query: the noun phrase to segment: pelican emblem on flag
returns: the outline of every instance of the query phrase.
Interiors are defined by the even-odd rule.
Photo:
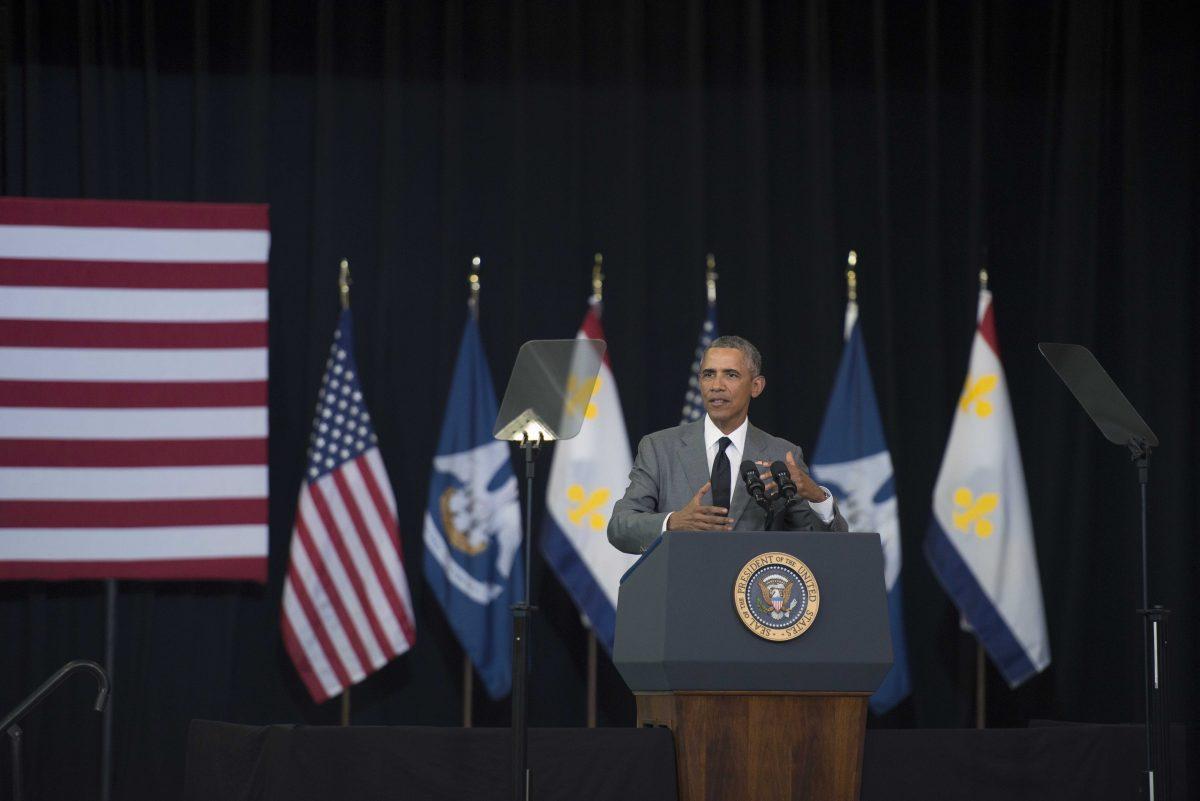
[[[509,456],[505,443],[493,442],[467,452],[435,457],[435,469],[455,479],[440,493],[438,506],[446,539],[452,548],[469,556],[475,556],[486,551],[495,541],[499,547],[496,563],[501,575],[507,576],[520,541],[519,522],[508,519],[516,516],[517,481],[510,473],[498,487],[491,487]]]

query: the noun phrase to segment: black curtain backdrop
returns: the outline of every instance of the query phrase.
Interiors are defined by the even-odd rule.
[[[417,647],[353,691],[353,722],[455,726],[460,719],[461,652],[421,577],[421,525],[430,466],[464,318],[468,258],[483,255],[482,334],[499,388],[522,340],[573,336],[585,310],[593,251],[603,251],[607,275],[605,327],[631,437],[676,423],[703,308],[704,253],[718,257],[721,327],[759,344],[770,384],[751,412],[757,425],[812,447],[840,354],[846,250],[858,250],[863,325],[896,474],[902,523],[906,623],[915,693],[876,726],[959,726],[971,722],[975,650],[921,554],[933,486],[972,343],[979,266],[986,260],[1029,487],[1053,657],[1049,670],[1012,692],[989,670],[988,716],[993,725],[1018,725],[1033,717],[1105,722],[1141,719],[1137,483],[1127,453],[1106,443],[1034,349],[1040,339],[1090,345],[1163,440],[1150,468],[1152,598],[1170,607],[1174,719],[1200,719],[1197,669],[1198,369],[1198,12],[1193,4],[1118,2],[645,3],[535,2],[78,2],[0,2],[3,60],[0,192],[21,196],[268,202],[271,206],[271,571],[268,585],[121,583],[118,603],[115,740],[115,798],[167,798],[180,792],[187,720],[196,717],[251,723],[335,723],[339,704],[312,705],[282,649],[277,624],[282,577],[315,396],[337,311],[337,259],[351,258],[361,376],[399,502],[405,559],[418,617]],[[69,658],[103,656],[103,591],[100,583],[0,585],[0,712]],[[82,679],[29,720],[26,762],[31,797],[96,797],[100,725]],[[586,636],[565,594],[535,554],[533,584],[539,606],[531,721],[536,726],[583,725]],[[602,657],[600,719],[606,726],[632,723],[633,699]],[[503,726],[509,708],[476,696],[477,722]]]

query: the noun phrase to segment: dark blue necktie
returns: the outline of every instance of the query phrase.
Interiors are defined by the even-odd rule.
[[[711,476],[711,490],[714,506],[728,509],[730,505],[731,491],[731,478],[730,463],[726,453],[727,447],[732,443],[728,437],[722,437],[718,442],[718,452],[713,464]]]

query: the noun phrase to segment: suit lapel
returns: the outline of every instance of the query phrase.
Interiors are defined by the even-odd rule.
[[[767,442],[766,435],[751,424],[748,428],[742,460],[756,461],[766,458],[766,448]],[[731,496],[731,514],[736,526],[746,512],[751,503],[751,499],[738,473]]]
[[[710,468],[708,464],[704,445],[703,420],[681,426],[678,451],[688,485],[688,493],[689,497],[710,479]]]

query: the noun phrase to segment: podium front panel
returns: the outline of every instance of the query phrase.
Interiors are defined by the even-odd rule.
[[[893,663],[881,548],[878,534],[811,532],[669,532],[630,573],[620,587],[614,661],[633,692],[702,691],[761,692],[874,692]],[[810,628],[792,640],[771,641],[754,634],[743,622],[734,606],[734,585],[744,566],[759,555],[778,551],[797,558],[811,571],[819,589],[819,608]]]

